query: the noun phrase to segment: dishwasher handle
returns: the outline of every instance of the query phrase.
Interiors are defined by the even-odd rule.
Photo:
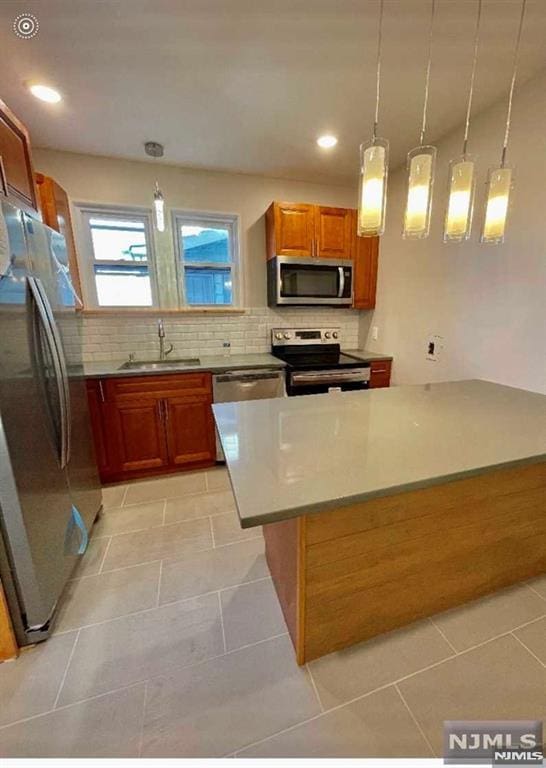
[[[263,371],[247,370],[243,370],[241,371],[232,371],[222,374],[218,374],[214,376],[215,381],[220,383],[225,382],[233,382],[250,383],[265,380],[280,379],[284,373],[280,370]]]

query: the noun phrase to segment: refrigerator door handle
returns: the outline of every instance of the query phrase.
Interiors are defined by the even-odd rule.
[[[64,434],[64,447],[65,451],[64,456],[63,468],[67,465],[70,459],[71,443],[71,426],[72,422],[71,405],[69,383],[66,360],[59,330],[55,320],[52,308],[42,283],[39,279],[36,279],[46,313],[54,340],[61,372],[64,395],[63,407],[61,413],[62,423],[62,427]]]
[[[59,354],[60,339],[49,302],[39,279],[29,276],[27,279],[29,287],[45,336],[50,353],[55,375],[55,379],[59,402],[60,412],[60,428],[59,463],[62,470],[67,466],[69,458],[70,424],[68,381],[64,357]]]

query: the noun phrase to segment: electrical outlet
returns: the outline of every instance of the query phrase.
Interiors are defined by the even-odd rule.
[[[444,344],[444,337],[434,334],[433,334],[428,337],[426,344],[426,359],[437,362],[443,354]]]
[[[373,326],[372,328],[372,332],[371,336],[373,341],[377,341],[379,337],[379,330],[378,326]]]

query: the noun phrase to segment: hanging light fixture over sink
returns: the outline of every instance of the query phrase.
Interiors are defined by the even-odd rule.
[[[154,220],[156,229],[162,233],[165,229],[165,204],[163,194],[156,179],[153,196],[154,210]],[[164,157],[164,148],[162,144],[152,141],[147,141],[144,145],[145,151],[147,155],[156,158]]]

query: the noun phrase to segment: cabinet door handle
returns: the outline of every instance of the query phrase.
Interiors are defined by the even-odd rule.
[[[164,418],[166,424],[169,420],[169,410],[167,401],[163,400]]]
[[[106,401],[103,384],[102,380],[99,380],[99,391],[100,399],[102,403],[105,403]]]
[[[387,369],[385,368],[380,369],[378,368],[373,368],[371,371],[372,374],[381,373],[387,373]]]
[[[159,418],[159,420],[163,422],[164,421],[163,412],[163,403],[162,399],[157,401],[157,406]]]
[[[3,159],[3,158],[0,154],[0,190],[6,197],[8,194],[8,190],[7,179]]]

